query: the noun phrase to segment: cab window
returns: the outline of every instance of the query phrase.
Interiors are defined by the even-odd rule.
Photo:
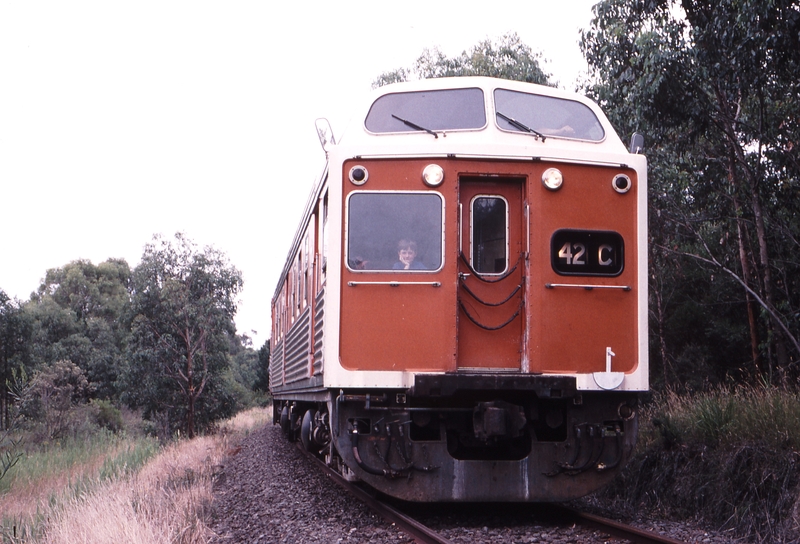
[[[527,132],[526,127],[547,137],[555,137],[599,142],[604,139],[605,133],[600,121],[589,107],[577,101],[502,89],[496,89],[494,93],[497,126],[504,130],[518,132]]]
[[[443,260],[443,200],[440,194],[432,192],[355,192],[350,194],[347,204],[347,230],[346,263],[349,270],[356,271],[411,272],[430,272],[440,270]]]

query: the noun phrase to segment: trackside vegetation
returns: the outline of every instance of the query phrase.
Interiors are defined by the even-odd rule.
[[[47,271],[37,291],[26,301],[12,300],[0,289],[0,432],[17,427],[35,445],[87,434],[87,424],[114,431],[119,427],[119,410],[122,406],[142,411],[149,433],[165,441],[177,433],[191,436],[214,428],[216,421],[232,416],[236,411],[265,401],[268,342],[258,351],[246,335],[238,335],[234,325],[237,297],[243,284],[242,276],[222,252],[210,247],[200,248],[181,232],[171,240],[156,236],[144,247],[141,263],[132,270],[124,260],[110,259],[98,265],[81,259]],[[0,454],[8,453],[9,441]]]
[[[759,542],[797,542],[800,535],[800,395],[787,389],[768,386],[727,386],[700,393],[680,394],[670,391],[658,394],[642,413],[640,437],[636,455],[613,485],[591,498],[592,502],[634,516],[643,511],[666,518],[696,520],[709,527],[728,532],[732,539],[744,537]]]
[[[206,543],[212,535],[208,528],[211,511],[213,480],[220,472],[223,460],[235,445],[253,429],[267,423],[268,410],[254,407],[220,423],[216,434],[174,440],[165,444],[137,432],[135,418],[126,420],[132,433],[100,432],[88,441],[67,441],[55,443],[40,451],[25,454],[20,463],[10,470],[0,486],[0,543],[40,542],[54,543],[126,541],[135,544],[166,542]]]
[[[154,538],[143,542],[162,541],[163,534],[185,534],[184,542],[201,542],[210,491],[195,502],[195,481],[210,482],[209,451],[227,440],[220,423],[240,411],[267,403],[269,346],[255,349],[249,337],[237,334],[233,322],[243,278],[222,252],[210,247],[200,248],[181,232],[171,240],[156,236],[145,248],[141,263],[132,270],[124,260],[110,259],[98,265],[81,259],[47,271],[38,289],[25,301],[12,299],[0,291],[0,542],[73,541],[75,527],[64,529],[60,537],[58,527],[68,527],[72,513],[93,496],[100,509],[111,506],[103,492],[123,494],[119,508],[133,508],[134,513],[123,528],[96,514],[87,515],[110,533],[104,537],[87,535],[78,541],[111,541],[114,534],[138,535],[141,512],[150,507],[160,516]],[[141,479],[146,467],[169,452],[182,452],[182,448],[197,449],[186,469]],[[164,486],[178,504],[168,504],[130,493],[158,494]],[[192,518],[174,532],[171,507]],[[187,478],[190,491],[185,492],[181,478]],[[122,515],[118,511],[107,514],[117,519]],[[180,500],[170,493],[180,488]]]

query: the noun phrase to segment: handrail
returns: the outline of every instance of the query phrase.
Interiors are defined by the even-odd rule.
[[[625,291],[631,291],[633,287],[625,285],[602,285],[580,284],[561,284],[547,283],[543,286],[548,289],[559,288],[582,288],[586,290],[601,289],[617,289]]]
[[[402,285],[426,285],[434,287],[441,287],[441,282],[415,282],[393,281],[386,281],[382,282],[378,281],[348,281],[347,284],[348,286],[353,287],[360,285],[388,285],[392,287],[396,287]]]

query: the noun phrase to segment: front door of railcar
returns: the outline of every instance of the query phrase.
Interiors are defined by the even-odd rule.
[[[460,237],[459,241],[458,334],[458,370],[463,371],[480,371],[484,369],[520,371],[525,325],[525,252],[527,246],[524,225],[524,180],[519,178],[461,177],[459,181],[459,205]]]

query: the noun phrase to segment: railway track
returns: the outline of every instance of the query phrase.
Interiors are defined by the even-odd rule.
[[[372,510],[422,544],[453,544],[453,541],[365,489],[346,480],[338,473],[327,466],[319,459],[305,450],[298,441],[298,449],[330,478],[350,494],[360,500]],[[589,531],[596,531],[612,537],[637,544],[678,544],[684,542],[612,520],[559,505],[548,505],[547,509],[553,520],[559,521],[565,525],[579,526]]]
[[[644,530],[606,518],[582,512],[569,508],[557,505],[551,505],[552,508],[563,510],[565,517],[572,517],[576,523],[588,528],[592,528],[614,537],[621,538],[636,544],[678,544],[683,542],[648,531]]]
[[[450,540],[445,538],[426,526],[387,503],[380,500],[362,488],[347,481],[338,473],[326,465],[319,459],[305,450],[301,442],[297,442],[297,447],[310,461],[318,466],[326,475],[352,495],[359,499],[374,511],[401,529],[420,543],[429,544],[452,544]]]

